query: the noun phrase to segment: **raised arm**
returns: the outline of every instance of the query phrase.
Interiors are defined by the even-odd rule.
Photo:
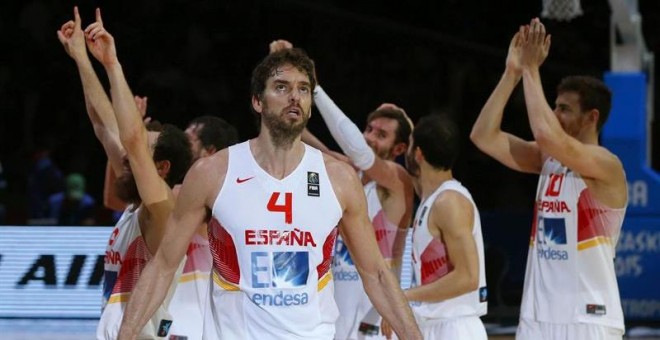
[[[597,135],[593,135],[593,140],[588,143],[577,139],[567,133],[562,127],[556,115],[548,104],[543,91],[540,75],[539,67],[548,55],[550,44],[550,36],[546,35],[545,26],[537,19],[533,19],[528,37],[524,42],[523,53],[523,81],[528,114],[532,131],[540,149],[586,179],[596,180],[600,183],[607,184],[606,187],[616,187],[613,191],[617,192],[618,199],[612,199],[613,193],[609,192],[601,197],[605,202],[617,208],[625,204],[625,183],[625,176],[621,162],[616,156],[606,149],[598,145]],[[598,119],[598,110],[594,109],[586,113],[578,112],[573,114],[583,115],[585,119],[592,119],[595,123]],[[558,106],[560,112],[569,108]]]
[[[126,308],[119,335],[119,339],[134,339],[162,302],[166,295],[180,261],[181,261],[196,230],[205,220],[207,206],[211,205],[209,197],[215,197],[211,191],[221,183],[224,177],[215,182],[211,182],[209,174],[225,171],[227,167],[226,158],[227,150],[222,150],[215,155],[198,160],[191,168],[187,174],[181,187],[175,207],[166,224],[166,232],[161,244],[154,256],[142,272]],[[212,162],[211,158],[221,158],[220,162]]]
[[[343,209],[343,216],[340,223],[340,231],[363,282],[365,291],[380,315],[390,323],[401,339],[421,339],[421,335],[413,317],[411,310],[400,289],[398,282],[387,266],[378,248],[371,224],[367,215],[366,200],[356,173],[345,164],[337,161],[327,163],[334,189],[337,194]]]
[[[394,162],[383,159],[377,156],[367,143],[362,133],[354,123],[349,119],[320,86],[317,86],[314,92],[314,101],[331,134],[341,148],[345,155],[347,155],[353,164],[363,171],[380,186],[397,193],[403,194],[408,180],[406,171],[399,165]]]
[[[95,21],[84,30],[88,38],[90,52],[104,65],[110,81],[112,104],[119,129],[119,136],[122,144],[126,150],[132,173],[135,178],[140,196],[148,210],[153,203],[161,202],[169,199],[169,188],[165,181],[159,176],[149,148],[147,133],[133,96],[124,76],[122,68],[117,58],[114,39],[104,28],[100,10],[97,9]]]
[[[65,23],[57,33],[59,39],[68,55],[76,62],[82,84],[87,112],[94,129],[95,134],[103,146],[109,161],[115,174],[119,174],[122,169],[122,158],[125,152],[119,140],[117,122],[109,99],[94,70],[86,50],[85,43],[85,35],[81,28],[81,19],[77,7],[74,7],[74,20]]]
[[[117,195],[115,187],[116,177],[117,179],[117,173],[113,171],[110,163],[108,163],[106,169],[104,181],[103,200],[105,207],[113,210],[120,211],[126,209],[127,204],[120,199]],[[134,96],[134,98],[139,111],[144,122],[146,125],[151,119],[150,117],[146,117],[147,101],[147,97]]]
[[[451,272],[434,282],[409,289],[405,293],[409,301],[437,302],[456,297],[477,289],[479,284],[479,261],[476,244],[472,232],[474,217],[473,207],[466,197],[455,191],[448,191],[436,198],[430,213],[428,226],[430,232],[434,237],[442,238],[447,248],[448,255],[454,268]]]
[[[520,53],[525,27],[521,27],[511,40],[509,47],[505,70],[499,82],[482,109],[471,131],[470,138],[479,149],[511,169],[523,172],[534,173],[540,173],[542,165],[542,154],[534,141],[525,141],[518,137],[500,130],[504,109],[511,95],[521,78]]]

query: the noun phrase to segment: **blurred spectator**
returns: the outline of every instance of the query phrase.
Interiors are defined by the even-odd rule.
[[[48,149],[42,148],[34,154],[32,167],[28,176],[27,188],[28,200],[28,224],[41,224],[40,220],[47,217],[48,203],[49,196],[55,193],[63,190],[63,176],[61,171],[52,160]]]
[[[65,191],[54,194],[50,196],[48,202],[49,208],[47,217],[58,225],[95,225],[95,200],[85,192],[85,179],[81,174],[73,173],[66,177],[66,187]]]

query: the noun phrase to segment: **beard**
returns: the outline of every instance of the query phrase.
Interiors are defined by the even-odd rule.
[[[137,204],[141,202],[141,200],[135,179],[131,172],[125,172],[120,176],[116,178],[115,185],[115,190],[118,198],[127,203],[132,204]]]
[[[286,113],[278,114],[269,111],[267,107],[264,104],[264,110],[261,118],[268,130],[274,145],[278,147],[284,147],[292,145],[294,140],[300,135],[306,126],[309,119],[310,115],[304,112],[302,108],[300,108],[302,116],[302,120],[298,122],[290,120],[286,117]],[[288,108],[286,108],[281,112],[286,112]]]

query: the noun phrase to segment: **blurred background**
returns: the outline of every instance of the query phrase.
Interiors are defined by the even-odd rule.
[[[517,319],[537,176],[512,172],[476,149],[467,138],[473,122],[502,74],[509,41],[518,28],[542,12],[543,0],[415,0],[403,1],[291,0],[199,1],[165,0],[126,1],[8,0],[0,2],[0,202],[0,224],[15,226],[57,224],[34,207],[36,198],[70,191],[83,192],[93,201],[81,224],[111,226],[113,213],[102,207],[102,192],[106,158],[100,143],[96,140],[86,114],[80,82],[75,66],[56,38],[56,30],[73,16],[72,7],[79,5],[84,27],[94,21],[94,8],[101,7],[106,28],[115,37],[119,58],[134,94],[149,97],[147,116],[183,127],[194,117],[210,114],[220,116],[238,128],[242,140],[256,136],[257,128],[249,108],[249,81],[252,68],[268,53],[268,44],[274,39],[285,39],[306,50],[316,63],[319,82],[334,100],[362,129],[367,114],[383,102],[393,102],[405,109],[414,121],[429,113],[449,113],[463,130],[463,146],[454,175],[470,189],[482,213],[488,257],[487,267],[491,296],[489,317],[499,324],[515,323]],[[563,76],[581,74],[602,78],[613,66],[613,47],[628,40],[622,32],[612,33],[612,3],[625,3],[642,18],[638,37],[649,54],[660,52],[660,2],[656,0],[580,0],[583,14],[571,20],[543,20],[552,38],[551,53],[540,71],[549,102],[554,103],[556,85]],[[521,87],[513,95],[504,117],[503,129],[531,140]],[[650,94],[647,142],[649,149],[646,167],[660,169],[659,123],[652,118],[659,96]],[[660,317],[660,297],[655,291],[645,312],[629,319],[630,325],[656,326]],[[309,129],[328,145],[338,150],[318,114],[311,118]],[[652,228],[643,249],[644,256],[660,257],[660,231]],[[649,287],[660,285],[658,266],[646,269],[648,277],[633,276],[630,280],[650,280]],[[658,72],[645,61],[639,71],[651,86]],[[102,68],[95,64],[102,80],[107,84]],[[6,263],[0,262],[0,275]]]

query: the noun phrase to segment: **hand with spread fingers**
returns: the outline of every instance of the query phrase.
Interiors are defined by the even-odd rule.
[[[523,68],[539,68],[540,66],[545,60],[548,55],[551,43],[551,39],[550,35],[546,33],[545,27],[538,18],[534,18],[530,23],[529,28],[525,31],[527,31],[522,40],[521,59],[521,64]]]
[[[105,66],[107,66],[118,63],[114,39],[111,34],[106,31],[103,25],[100,8],[96,8],[96,21],[85,28],[85,33],[87,45],[90,52],[99,62]]]

